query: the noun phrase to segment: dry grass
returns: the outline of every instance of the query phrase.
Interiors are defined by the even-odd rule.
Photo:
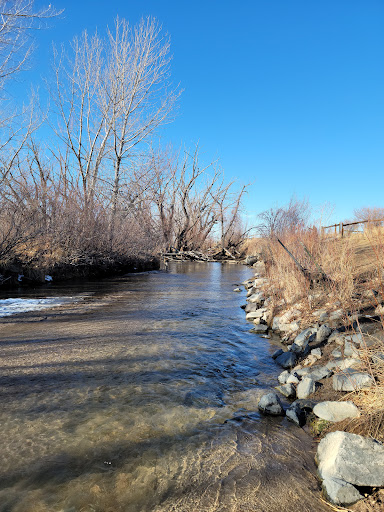
[[[247,242],[248,254],[260,253],[266,261],[267,272],[270,282],[270,292],[275,304],[275,312],[288,307],[299,306],[301,312],[302,328],[313,321],[312,311],[319,309],[330,311],[336,309],[343,309],[345,313],[344,322],[349,324],[356,316],[348,317],[347,313],[354,313],[369,308],[372,315],[378,305],[384,302],[384,228],[370,228],[361,233],[347,233],[343,239],[339,236],[321,237],[316,230],[299,231],[285,234],[283,242],[300,264],[315,276],[319,273],[319,267],[330,279],[318,282],[306,279],[293,260],[276,240],[253,239]],[[370,373],[375,380],[375,385],[369,389],[360,391],[340,398],[353,400],[362,412],[361,417],[351,421],[347,420],[333,428],[371,437],[384,442],[384,314],[371,335],[374,344],[369,347],[363,347],[361,354],[364,370]],[[310,257],[302,244],[309,250]],[[361,333],[359,325],[357,331]]]

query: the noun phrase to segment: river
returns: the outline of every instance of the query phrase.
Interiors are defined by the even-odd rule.
[[[216,263],[173,263],[167,272],[152,272],[90,282],[53,285],[40,289],[13,292],[14,298],[65,297],[64,304],[56,308],[0,318],[0,426],[0,512],[227,512],[322,511],[329,510],[320,500],[313,459],[314,451],[312,439],[285,419],[264,417],[257,412],[257,403],[263,393],[273,388],[279,370],[269,355],[276,349],[268,340],[249,332],[250,326],[239,306],[245,302],[245,292],[233,293],[234,286],[252,276],[252,271],[244,266]]]

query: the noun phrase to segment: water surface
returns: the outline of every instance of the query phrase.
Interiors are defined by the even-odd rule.
[[[233,293],[234,286],[253,275],[248,268],[235,265],[179,263],[171,265],[168,273],[154,272],[78,284],[65,284],[37,290],[18,290],[17,294],[27,298],[73,296],[78,301],[53,309],[0,319],[0,397],[1,401],[0,492],[0,511],[25,512],[150,512],[297,511],[328,511],[319,500],[318,484],[314,476],[313,449],[310,438],[300,429],[281,418],[263,418],[256,410],[261,394],[275,386],[277,370],[270,355],[273,350],[268,340],[248,332],[251,326],[239,306],[245,299],[245,293]]]

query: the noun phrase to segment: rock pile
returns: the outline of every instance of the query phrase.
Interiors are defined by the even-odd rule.
[[[362,365],[361,357],[362,351],[371,342],[362,335],[347,331],[342,325],[342,320],[346,313],[341,308],[331,312],[324,310],[318,310],[313,313],[313,324],[301,330],[302,312],[299,307],[293,307],[273,317],[272,301],[263,291],[268,281],[263,275],[262,262],[258,261],[258,271],[254,279],[243,282],[247,292],[247,303],[244,307],[246,314],[246,320],[254,324],[252,331],[268,337],[267,333],[275,332],[279,334],[284,345],[273,353],[272,358],[284,369],[278,377],[279,385],[275,388],[280,394],[293,401],[285,411],[277,393],[268,393],[262,397],[258,406],[261,413],[276,415],[285,414],[288,419],[300,427],[305,426],[308,416],[315,417],[327,422],[335,422],[358,417],[360,413],[357,407],[351,402],[337,402],[329,401],[317,403],[316,392],[326,381],[330,383],[334,391],[346,392],[369,388],[376,383],[371,375],[361,369]],[[384,448],[382,444],[356,435],[343,432],[333,432],[325,437],[320,443],[317,458],[320,477],[323,481],[324,492],[329,501],[337,505],[349,505],[362,498],[358,486],[379,487],[384,485]],[[376,477],[381,471],[381,477]]]

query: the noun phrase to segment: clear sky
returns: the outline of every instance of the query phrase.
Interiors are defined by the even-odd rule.
[[[237,178],[240,183],[252,183],[245,204],[251,223],[259,212],[276,205],[284,205],[294,193],[299,199],[307,198],[317,209],[327,202],[326,210],[333,213],[330,221],[339,221],[352,216],[353,209],[364,206],[384,206],[384,2],[380,0],[215,0],[51,0],[54,7],[66,9],[62,18],[51,22],[51,29],[37,33],[38,48],[30,64],[30,70],[22,75],[23,85],[47,73],[52,41],[58,44],[68,41],[85,29],[91,32],[97,27],[100,33],[118,15],[134,24],[143,16],[151,15],[157,18],[171,37],[173,59],[172,66],[172,81],[180,84],[184,91],[180,100],[177,119],[166,127],[163,137],[177,146],[181,143],[190,146],[199,141],[206,160],[219,159],[228,180]],[[44,1],[36,0],[36,6],[47,5]]]

